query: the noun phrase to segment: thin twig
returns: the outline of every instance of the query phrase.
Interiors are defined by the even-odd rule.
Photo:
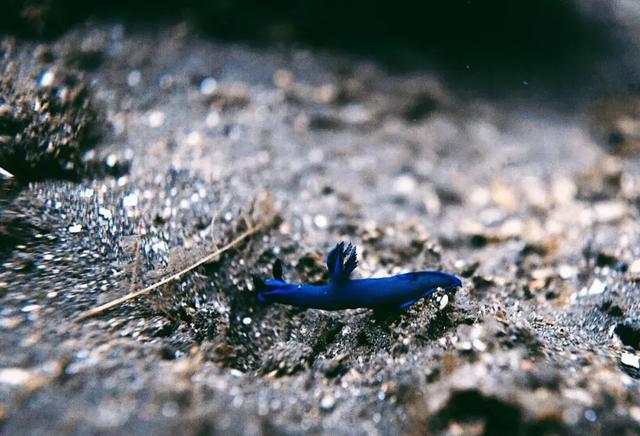
[[[235,246],[250,236],[262,230],[267,225],[264,223],[260,223],[248,229],[233,240],[227,244],[180,271],[157,282],[156,283],[138,291],[132,292],[109,302],[89,310],[82,312],[76,319],[77,322],[85,320],[109,310],[123,303],[149,293],[154,290],[164,285],[172,282],[178,279],[187,273],[197,268],[202,265],[210,262],[217,257]]]

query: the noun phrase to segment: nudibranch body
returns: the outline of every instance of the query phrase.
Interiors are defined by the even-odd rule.
[[[259,301],[286,304],[306,308],[314,308],[328,310],[337,310],[355,308],[369,308],[379,310],[404,309],[410,306],[422,298],[429,296],[439,289],[449,291],[461,286],[461,280],[454,275],[445,272],[431,270],[401,274],[383,278],[351,279],[350,275],[358,264],[355,246],[340,242],[327,255],[327,265],[331,281],[323,285],[293,284],[285,282],[282,277],[282,266],[278,260],[274,266],[274,279],[264,280],[256,280]]]

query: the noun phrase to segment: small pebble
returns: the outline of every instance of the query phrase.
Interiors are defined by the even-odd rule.
[[[594,206],[595,217],[597,222],[604,223],[610,223],[615,222],[621,220],[625,216],[627,209],[625,203],[620,202],[616,201],[606,201],[598,203]]]
[[[200,84],[200,92],[204,95],[209,95],[213,94],[216,90],[218,86],[218,82],[212,77],[208,77],[204,79],[203,79],[201,83]]]
[[[138,198],[137,194],[133,193],[128,195],[123,198],[123,206],[126,207],[132,207],[136,206],[138,202]]]
[[[319,214],[314,217],[313,222],[315,226],[321,229],[323,229],[327,228],[329,223],[328,219],[325,215]]]
[[[36,311],[40,310],[40,306],[36,304],[32,304],[30,305],[24,306],[21,310],[22,312],[27,313]]]
[[[485,343],[478,339],[474,339],[472,343],[473,347],[478,350],[478,351],[483,352],[487,350],[487,346]]]
[[[640,369],[640,355],[624,352],[623,352],[620,360],[623,365],[629,366],[638,369]]]
[[[334,409],[333,408],[335,404],[335,399],[331,394],[327,394],[321,399],[320,404],[320,408],[325,411],[330,411],[328,410]]]
[[[29,371],[21,368],[17,368],[6,368],[0,369],[0,384],[7,384],[13,386],[20,386],[25,384],[31,379],[32,375]]]
[[[202,136],[199,131],[191,131],[187,136],[185,141],[187,145],[194,147],[198,146],[202,144]]]
[[[134,87],[138,85],[140,83],[141,79],[141,75],[140,71],[136,70],[132,70],[128,75],[127,78],[127,83],[129,87]]]
[[[594,422],[597,420],[597,416],[594,410],[590,409],[587,409],[584,413],[585,419],[590,422]]]
[[[100,207],[98,211],[99,215],[108,220],[112,218],[112,213],[107,209],[103,207]]]
[[[575,277],[577,274],[577,268],[574,267],[569,265],[563,264],[558,267],[558,273],[561,278],[565,280]]]
[[[205,124],[208,126],[206,127],[213,128],[220,124],[221,119],[219,113],[216,111],[210,111],[207,115],[205,119]]]
[[[39,82],[40,86],[47,87],[53,85],[55,78],[55,73],[51,70],[46,70],[42,75]]]
[[[152,111],[148,116],[148,123],[150,127],[155,128],[159,127],[163,125],[165,118],[165,114],[161,111]]]
[[[596,278],[591,285],[586,293],[588,295],[598,295],[604,293],[607,287],[605,283],[604,283],[600,280]]]
[[[628,268],[627,273],[632,280],[636,280],[640,279],[640,259],[635,259],[629,266],[629,270]]]
[[[394,180],[393,184],[393,188],[396,193],[402,195],[410,195],[415,191],[417,187],[417,183],[414,177],[408,174],[404,174],[399,176]]]
[[[171,402],[166,402],[163,406],[161,412],[163,416],[168,418],[172,418],[176,416],[178,411],[178,406],[176,402],[170,401]]]
[[[78,233],[82,231],[82,225],[78,224],[74,224],[76,225],[73,225],[68,228],[68,232],[73,234]]]
[[[112,168],[118,163],[118,159],[116,155],[114,154],[109,154],[105,161],[106,165]]]
[[[440,300],[439,306],[439,310],[443,310],[448,305],[449,299],[448,295],[444,294]]]
[[[640,275],[640,259],[637,259],[630,263],[628,270],[628,273],[634,275]]]

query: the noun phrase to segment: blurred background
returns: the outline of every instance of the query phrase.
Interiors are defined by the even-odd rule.
[[[447,2],[421,2],[403,1],[393,4],[358,1],[342,2],[291,1],[263,2],[246,0],[234,1],[201,0],[148,2],[144,1],[82,2],[71,0],[24,1],[10,0],[2,16],[2,27],[9,32],[31,38],[53,38],[74,25],[89,19],[99,21],[118,20],[139,25],[168,24],[184,20],[200,34],[228,41],[244,41],[260,46],[296,45],[330,49],[376,57],[395,70],[435,65],[445,69],[446,74],[495,88],[514,86],[518,75],[530,76],[531,82],[546,80],[564,81],[564,87],[574,87],[576,79],[597,80],[595,68],[622,56],[634,39],[634,2],[589,0],[584,2],[540,0],[536,2],[496,0],[485,2],[458,0]]]

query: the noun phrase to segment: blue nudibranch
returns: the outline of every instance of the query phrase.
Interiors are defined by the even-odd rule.
[[[323,285],[293,284],[285,282],[282,276],[282,266],[279,260],[274,264],[273,273],[275,279],[263,280],[256,279],[259,301],[286,304],[306,308],[314,308],[328,310],[337,310],[353,308],[370,308],[378,310],[403,309],[409,307],[420,299],[431,295],[439,288],[449,291],[461,286],[461,280],[454,275],[444,272],[431,270],[401,274],[383,278],[351,279],[350,274],[358,266],[356,247],[350,244],[346,245],[341,241],[327,254],[327,266],[331,281]]]

